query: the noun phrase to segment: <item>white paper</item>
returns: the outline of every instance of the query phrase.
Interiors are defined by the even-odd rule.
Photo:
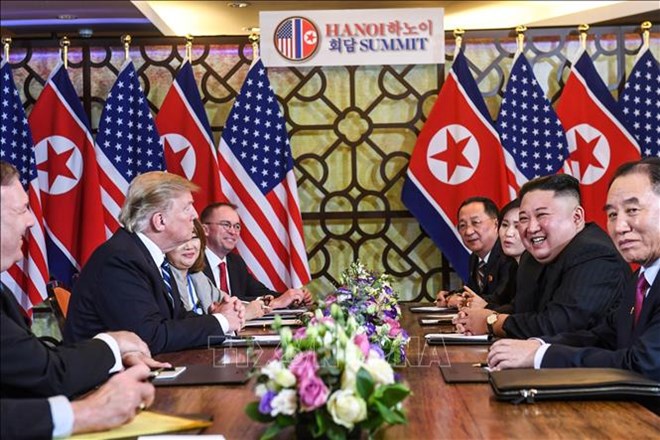
[[[244,327],[263,327],[270,326],[275,323],[275,319],[271,319],[269,320],[255,320],[249,321],[245,323]],[[295,319],[283,319],[280,321],[282,325],[297,326],[302,324],[301,320]]]
[[[416,307],[411,307],[409,311],[414,312],[435,313],[444,312],[455,310],[454,308],[443,307],[429,306],[418,306]]]
[[[463,341],[488,341],[489,335],[465,335],[458,333],[452,333],[448,334],[440,333],[432,333],[430,334],[426,334],[425,337],[427,339],[441,339]]]

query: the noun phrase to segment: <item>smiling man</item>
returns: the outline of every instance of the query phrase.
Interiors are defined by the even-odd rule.
[[[185,179],[170,173],[155,171],[140,175],[131,182],[120,216],[121,228],[94,252],[83,268],[72,294],[64,335],[66,341],[77,341],[107,330],[130,330],[138,334],[149,346],[153,353],[167,352],[208,345],[209,336],[221,336],[242,326],[244,309],[239,301],[227,301],[215,314],[199,315],[185,310],[165,254],[191,239],[193,235],[193,221],[197,216],[193,203],[192,191],[196,191],[197,187]]]
[[[520,190],[519,232],[526,250],[521,258],[518,271],[517,290],[513,314],[500,314],[487,309],[463,309],[455,320],[460,331],[471,334],[488,334],[518,338],[525,338],[544,335],[555,335],[562,332],[587,328],[618,305],[630,270],[616,250],[612,242],[597,225],[585,222],[583,209],[580,203],[579,182],[573,177],[566,175],[552,175],[528,181]]]
[[[605,208],[608,220],[608,231],[618,250],[628,262],[640,264],[640,269],[628,282],[625,296],[618,309],[596,326],[581,332],[565,333],[555,337],[523,341],[501,340],[492,345],[488,358],[490,366],[497,369],[516,368],[606,367],[628,369],[638,372],[656,381],[660,381],[660,284],[658,276],[660,269],[660,158],[647,158],[639,162],[624,164],[616,172],[610,186]]]

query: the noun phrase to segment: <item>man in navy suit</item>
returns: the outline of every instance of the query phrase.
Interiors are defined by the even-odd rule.
[[[98,334],[95,338],[70,346],[51,347],[44,344],[32,333],[21,312],[17,302],[10,291],[1,285],[0,290],[0,410],[0,438],[45,438],[108,429],[122,424],[133,418],[139,408],[152,402],[154,397],[154,387],[147,382],[150,367],[169,366],[152,360],[145,343],[133,334],[126,332]],[[4,272],[23,258],[22,249],[22,238],[30,227],[34,226],[34,217],[28,206],[28,197],[20,183],[18,171],[10,164],[0,160],[0,272]],[[121,370],[123,366],[132,367],[114,376],[97,390],[78,400],[70,401],[72,397],[87,392],[107,380],[110,374]]]
[[[488,355],[489,366],[496,369],[517,368],[608,367],[632,370],[660,382],[660,278],[658,274],[660,267],[660,158],[648,158],[637,162],[622,165],[616,172],[610,185],[605,208],[608,220],[608,231],[617,248],[627,262],[640,264],[640,268],[630,280],[624,299],[618,308],[595,327],[579,332],[565,333],[552,337],[520,341],[506,339],[495,342]]]
[[[191,239],[194,231],[193,221],[197,216],[193,203],[192,192],[198,190],[194,184],[177,175],[159,171],[140,174],[131,182],[119,219],[123,226],[106,242],[97,248],[83,268],[72,293],[64,335],[66,341],[77,341],[106,330],[131,330],[146,342],[153,353],[169,352],[208,345],[210,336],[219,342],[227,332],[240,329],[244,322],[244,309],[239,300],[227,299],[210,315],[199,315],[185,310],[165,254]]]
[[[312,300],[310,293],[305,289],[299,288],[291,288],[281,294],[266,287],[252,275],[243,259],[237,253],[233,252],[240,238],[241,227],[240,218],[235,205],[229,203],[219,202],[207,206],[202,212],[200,216],[207,237],[206,262],[204,272],[219,289],[242,300],[252,301],[266,296],[273,297],[268,306],[274,309],[287,307],[293,303],[299,303],[310,304]]]

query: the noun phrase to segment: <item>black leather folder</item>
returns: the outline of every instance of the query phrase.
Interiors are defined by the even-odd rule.
[[[449,384],[454,383],[488,383],[489,379],[489,372],[479,364],[471,363],[453,363],[450,365],[446,365],[440,366],[440,368],[444,381]]]
[[[495,371],[490,374],[490,383],[497,399],[512,401],[516,403],[526,402],[531,403],[537,400],[551,399],[562,400],[596,399],[605,400],[617,400],[644,396],[660,398],[660,383],[646,378],[636,373],[626,370],[606,368],[561,368],[559,369],[524,369]]]
[[[188,365],[185,371],[176,377],[171,379],[158,377],[153,380],[154,386],[180,386],[203,385],[222,385],[245,384],[249,379],[249,374],[252,368],[242,365],[220,365],[200,364],[198,365]]]

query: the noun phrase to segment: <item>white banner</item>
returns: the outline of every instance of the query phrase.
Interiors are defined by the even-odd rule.
[[[260,27],[261,31],[260,48],[261,57],[265,66],[299,66],[437,64],[444,63],[443,8],[420,8],[414,9],[332,10],[260,12]]]

